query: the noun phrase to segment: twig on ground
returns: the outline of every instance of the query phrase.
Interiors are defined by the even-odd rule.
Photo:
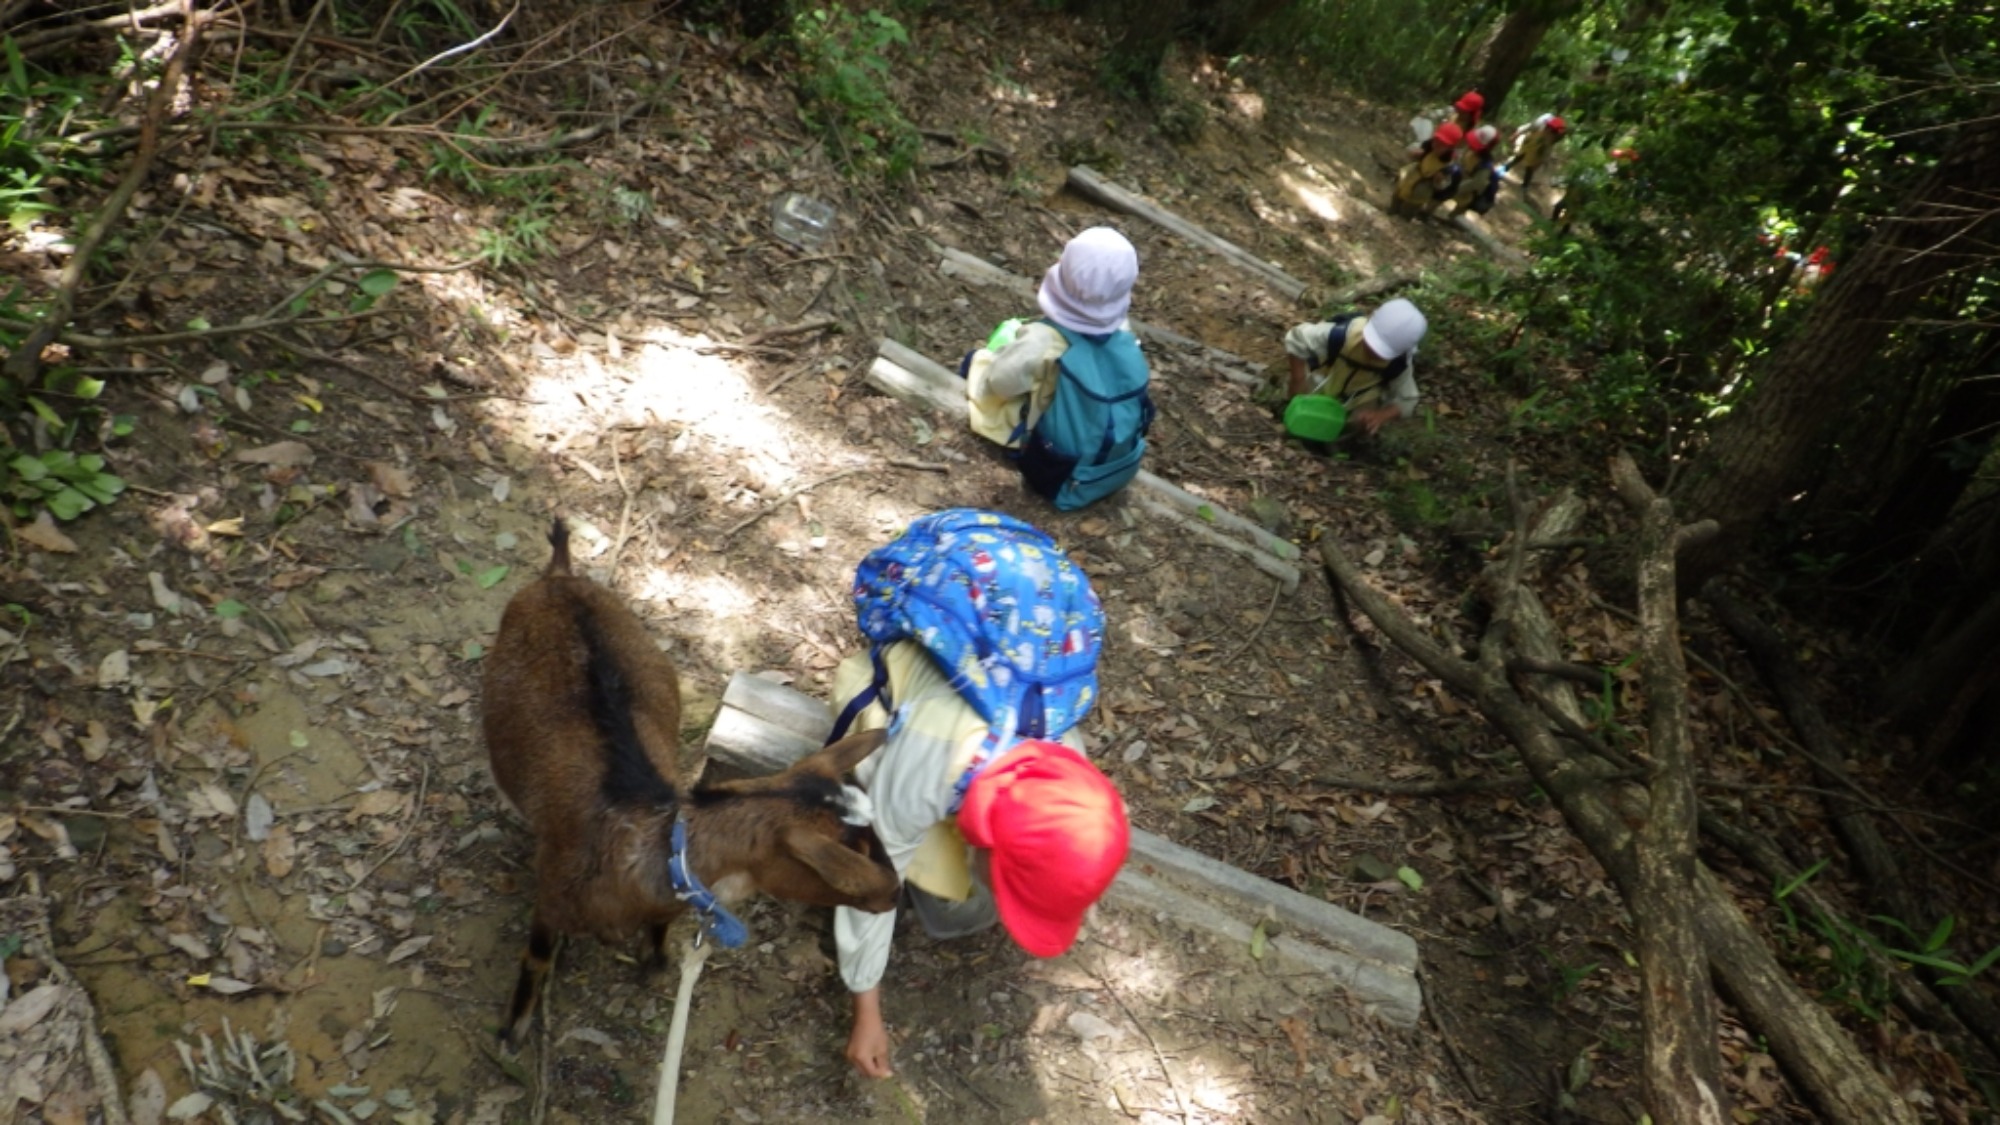
[[[1254,644],[1271,621],[1285,584],[1280,580],[1275,583],[1271,600],[1263,617],[1244,641],[1221,661],[1224,666],[1230,665]]]
[[[1088,969],[1096,979],[1104,992],[1109,995],[1135,1027],[1144,1036],[1151,1047],[1174,1100],[1178,1114],[1183,1123],[1189,1121],[1186,1100],[1160,1046],[1147,1025],[1140,1021],[1119,992],[1110,981],[1093,967]]]
[[[629,523],[633,505],[634,496],[623,472],[618,436],[613,434],[610,441],[613,455],[613,473],[622,495],[622,504],[617,533],[614,539],[606,577],[607,585],[615,585],[621,555],[628,537]]]
[[[775,393],[790,382],[813,367],[816,361],[808,360],[793,367],[782,374],[767,387],[764,392],[767,396]]]
[[[950,464],[938,462],[927,462],[908,459],[892,458],[887,460],[886,464],[894,467],[917,471],[934,472],[947,475],[951,472]]]
[[[726,545],[729,540],[748,527],[776,511],[786,506],[797,497],[818,488],[862,473],[874,471],[874,466],[863,465],[839,471],[797,487],[783,494],[776,500],[734,524],[724,531],[720,537],[722,543]]]
[[[282,311],[295,301],[306,296],[332,276],[344,270],[365,271],[384,269],[400,273],[408,272],[441,273],[459,272],[479,265],[483,259],[476,257],[459,262],[438,266],[371,260],[344,260],[331,263],[316,272],[312,277],[266,309],[261,319],[270,320],[277,318]]]
[[[838,322],[832,317],[817,317],[797,323],[770,328],[754,333],[742,341],[742,346],[754,346],[778,338],[818,331],[827,328],[837,326]]]
[[[346,888],[349,893],[359,888],[376,872],[399,853],[411,837],[416,821],[422,814],[424,802],[427,797],[430,767],[427,761],[423,766],[419,792],[408,816],[404,818],[398,838],[385,854],[371,864]]]

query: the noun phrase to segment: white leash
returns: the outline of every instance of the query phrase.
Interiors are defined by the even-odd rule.
[[[696,936],[690,940],[682,958],[681,975],[667,1042],[659,1068],[655,1109],[652,1119],[653,1125],[674,1125],[679,1065],[684,1050],[687,1019],[694,985],[711,948],[710,943],[701,940],[701,932],[697,930]]]

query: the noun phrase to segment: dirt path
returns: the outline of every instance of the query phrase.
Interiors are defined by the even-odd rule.
[[[711,961],[692,1019],[681,1105],[687,1122],[1538,1121],[1552,1080],[1588,1103],[1617,1106],[1635,1018],[1582,935],[1616,932],[1609,894],[1544,805],[1487,797],[1476,838],[1433,804],[1385,800],[1314,780],[1327,775],[1432,776],[1479,741],[1461,707],[1401,668],[1393,695],[1372,685],[1316,574],[1294,595],[1130,505],[1060,516],[1024,496],[1008,466],[958,428],[863,391],[857,374],[881,333],[946,358],[1018,308],[936,274],[936,242],[1036,274],[1077,227],[1113,220],[1137,242],[1145,268],[1135,314],[1265,363],[1298,310],[1190,248],[1058,192],[1065,161],[1091,155],[1122,181],[1325,286],[1477,252],[1466,240],[1380,212],[1402,113],[1348,102],[1292,121],[1250,84],[1208,73],[1191,79],[1214,118],[1193,147],[1167,145],[1136,110],[1093,92],[1093,33],[991,14],[918,30],[934,47],[1027,35],[1036,70],[971,84],[942,52],[907,80],[927,128],[978,133],[1014,155],[1005,172],[971,160],[930,175],[908,201],[845,192],[798,126],[789,90],[731,62],[728,40],[657,26],[627,42],[682,66],[672,128],[638,129],[592,158],[595,176],[655,200],[649,215],[621,227],[576,199],[558,213],[550,253],[515,273],[410,274],[388,300],[394,334],[316,340],[325,361],[261,338],[177,357],[186,375],[113,389],[145,422],[119,469],[148,491],[72,529],[76,554],[17,554],[0,597],[33,613],[5,668],[14,726],[0,770],[0,838],[18,869],[61,895],[60,950],[94,996],[123,1078],[176,1103],[224,1025],[295,1061],[267,1088],[224,1065],[208,1092],[246,1121],[275,1101],[332,1119],[450,1122],[645,1120],[672,990],[640,982],[628,950],[577,942],[563,953],[544,1039],[517,1060],[497,1055],[492,1037],[525,928],[527,836],[493,792],[477,737],[478,663],[508,595],[543,565],[549,513],[574,521],[580,566],[629,596],[683,670],[693,745],[733,670],[777,669],[817,693],[856,639],[843,592],[858,558],[924,510],[966,504],[1014,511],[1049,529],[1090,572],[1113,621],[1103,700],[1087,733],[1146,828],[1419,936],[1441,1024],[1397,1034],[1326,987],[1153,919],[1109,913],[1070,957],[1035,963],[995,935],[937,945],[904,921],[887,991],[900,1071],[894,1083],[863,1084],[839,1057],[847,1020],[822,914],[762,903],[748,914],[754,944]],[[137,215],[186,223],[145,290],[162,324],[262,308],[328,249],[387,260],[456,260],[507,205],[454,198],[395,142],[353,137],[201,169],[193,202],[143,199]],[[1441,349],[1422,375],[1432,420],[1400,428],[1363,462],[1318,459],[1287,445],[1239,387],[1184,361],[1161,359],[1155,470],[1241,511],[1267,498],[1297,539],[1337,533],[1403,598],[1450,620],[1456,592],[1429,586],[1451,542],[1398,529],[1389,509],[1423,502],[1455,419],[1495,411],[1466,359]],[[844,232],[826,254],[802,255],[765,236],[765,206],[782,189],[841,199]],[[820,315],[853,333],[769,334]],[[778,496],[859,467],[752,522]],[[948,473],[893,470],[891,458],[941,463]]]

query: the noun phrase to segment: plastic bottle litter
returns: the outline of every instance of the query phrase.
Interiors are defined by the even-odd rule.
[[[772,208],[772,231],[779,239],[805,250],[815,250],[822,246],[831,234],[836,218],[836,210],[831,204],[799,193],[786,193],[774,200]]]

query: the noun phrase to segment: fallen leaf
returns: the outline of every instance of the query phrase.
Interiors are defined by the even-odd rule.
[[[148,572],[148,580],[153,600],[157,608],[177,616],[181,615],[183,602],[181,596],[167,585],[163,575],[158,572]]]
[[[393,948],[386,958],[386,964],[392,965],[415,955],[434,941],[434,935],[425,935],[407,939]]]
[[[587,1028],[574,1028],[566,1032],[558,1041],[558,1046],[572,1039],[590,1043],[600,1048],[611,1060],[620,1060],[624,1056],[610,1036],[602,1030]]]
[[[98,688],[109,689],[125,684],[130,678],[129,654],[125,650],[120,649],[107,654],[100,662],[97,675]]]
[[[205,530],[211,534],[232,537],[242,537],[244,533],[244,519],[240,516],[212,522],[206,526]]]
[[[367,467],[374,486],[387,496],[402,498],[407,498],[413,495],[415,486],[415,475],[408,470],[380,462],[368,462]]]
[[[287,826],[280,824],[272,828],[267,839],[260,845],[266,871],[275,878],[283,878],[293,870],[296,860],[296,845]]]
[[[1295,1017],[1285,1017],[1279,1021],[1279,1026],[1289,1039],[1296,1056],[1296,1074],[1302,1077],[1306,1072],[1308,1065],[1308,1052],[1309,1042],[1307,1028],[1303,1021]]]
[[[103,722],[92,719],[87,724],[85,737],[79,741],[86,761],[94,763],[102,760],[108,752],[110,744],[108,730]]]
[[[399,792],[385,789],[365,793],[348,814],[348,823],[354,823],[365,817],[387,815],[400,812],[404,806],[405,796]]]
[[[218,815],[224,818],[234,818],[239,810],[236,800],[222,787],[211,781],[204,781],[199,787],[200,794],[205,799]]]
[[[240,451],[235,454],[234,461],[284,467],[310,466],[316,458],[314,451],[304,443],[295,441],[282,441],[253,449]]]
[[[77,544],[57,528],[48,511],[44,509],[39,511],[35,520],[26,526],[18,529],[16,533],[20,539],[51,553],[75,553],[78,549]]]
[[[255,987],[253,985],[233,978],[222,976],[209,976],[204,984],[210,990],[225,995],[235,995],[250,991]]]
[[[208,945],[192,935],[183,933],[167,933],[165,941],[171,946],[187,954],[198,961],[206,961],[211,959],[213,954]]]
[[[244,812],[246,837],[251,841],[261,843],[267,839],[275,822],[274,813],[268,801],[259,793],[253,793],[246,799]]]
[[[215,1102],[211,1095],[198,1091],[189,1094],[178,1100],[167,1110],[167,1117],[172,1120],[191,1120],[205,1113]]]
[[[163,1081],[155,1069],[148,1068],[134,1080],[128,1102],[128,1114],[132,1125],[161,1125],[166,1105],[166,1093]]]
[[[12,1000],[4,1010],[0,1010],[0,1037],[13,1037],[33,1027],[49,1014],[66,993],[65,985],[47,983]]]

